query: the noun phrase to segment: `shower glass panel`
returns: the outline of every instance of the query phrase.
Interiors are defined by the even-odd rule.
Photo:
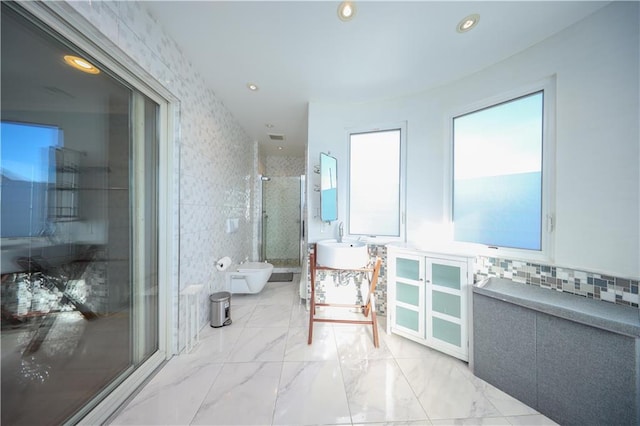
[[[262,259],[272,263],[276,268],[300,267],[300,245],[301,189],[301,180],[299,176],[294,177],[272,177],[267,180],[263,180],[263,204],[262,227],[263,234],[262,245]]]
[[[0,190],[1,208],[1,393],[1,424],[61,424],[75,421],[98,403],[97,394],[104,396],[159,349],[158,258],[158,104],[147,98],[75,47],[13,6],[3,2],[1,20],[1,121],[0,158],[2,178]],[[63,58],[66,54],[81,57],[97,66],[99,73],[89,74],[70,67]]]

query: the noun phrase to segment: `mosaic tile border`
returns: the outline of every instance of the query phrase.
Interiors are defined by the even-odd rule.
[[[478,281],[490,277],[495,277],[509,279],[521,283],[573,294],[596,300],[600,300],[631,307],[640,308],[639,280],[617,277],[567,268],[507,259],[478,256],[475,260],[475,274],[474,279]]]
[[[509,279],[517,282],[572,294],[592,299],[599,300],[640,309],[640,280],[617,277],[568,268],[507,259],[478,256],[474,262],[474,282],[490,277],[495,277]],[[379,315],[386,316],[387,308],[387,249],[385,245],[369,245],[369,252],[372,257],[378,256],[382,258],[382,264],[375,294],[377,311]],[[318,273],[316,293],[319,301],[324,300],[326,281],[333,281],[335,274],[324,272]],[[310,285],[310,272],[307,268],[308,285]],[[308,253],[313,251],[313,243],[309,248]]]

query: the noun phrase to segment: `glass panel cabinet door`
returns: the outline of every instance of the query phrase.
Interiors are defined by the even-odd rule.
[[[468,359],[467,334],[467,307],[466,300],[467,280],[467,262],[446,259],[426,258],[426,276],[427,286],[426,290],[427,302],[427,340],[432,347],[457,356],[463,359]]]
[[[425,304],[424,281],[424,257],[407,255],[389,256],[389,319],[391,329],[407,335],[424,339],[425,333]]]

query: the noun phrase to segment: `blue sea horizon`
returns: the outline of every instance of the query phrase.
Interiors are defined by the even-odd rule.
[[[536,250],[541,250],[541,192],[542,172],[530,172],[514,174],[459,180],[454,181],[454,234],[455,240],[495,246]]]

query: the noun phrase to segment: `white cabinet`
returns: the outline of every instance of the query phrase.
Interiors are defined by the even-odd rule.
[[[473,278],[473,257],[468,257],[427,252],[388,245],[387,332],[400,335],[466,361],[469,357],[468,343],[469,295]]]

